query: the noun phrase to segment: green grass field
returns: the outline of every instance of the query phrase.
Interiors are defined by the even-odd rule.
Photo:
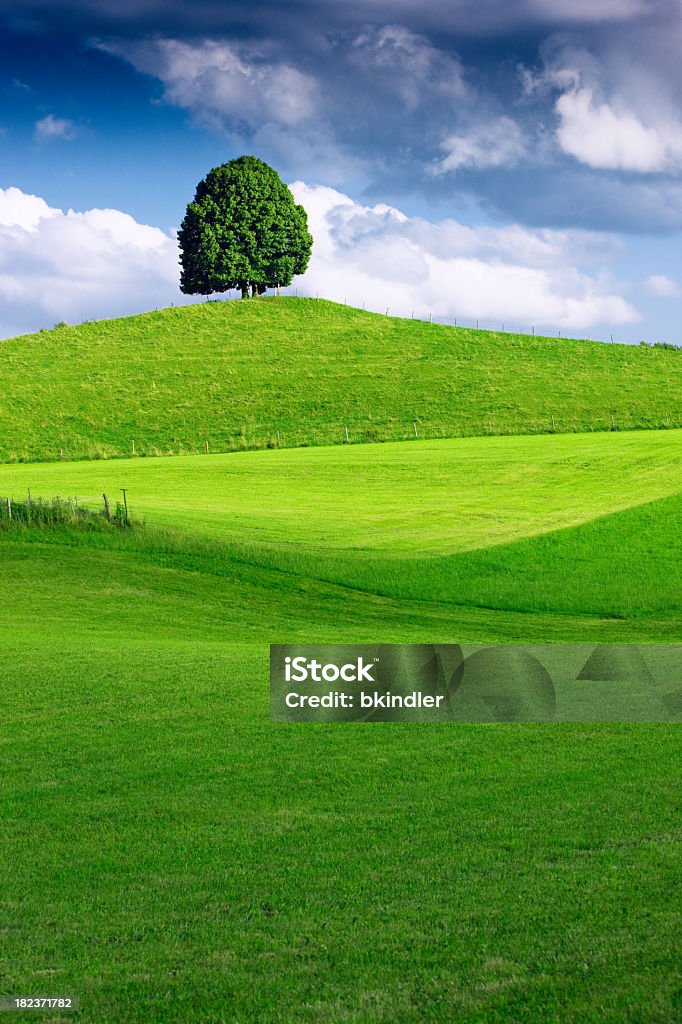
[[[7,992],[69,992],[81,998],[83,1022],[279,1024],[671,1024],[682,1016],[679,946],[679,725],[671,724],[275,726],[268,721],[268,644],[274,642],[682,641],[679,576],[682,463],[679,430],[434,441],[148,459],[1,466],[0,495],[76,495],[87,505],[126,486],[133,515],[147,524],[137,529],[19,529],[0,532],[3,590],[0,617],[5,684],[2,689],[0,963]]]
[[[431,725],[273,725],[268,718],[269,643],[682,642],[680,513],[682,481],[680,354],[666,350],[455,330],[372,315],[322,302],[286,300],[196,306],[3,341],[4,402],[0,412],[0,496],[75,497],[88,509],[127,495],[136,526],[128,531],[96,525],[0,528],[2,689],[0,896],[0,958],[3,992],[77,995],[85,1024],[223,1024],[441,1024],[669,1024],[682,1016],[679,938],[679,744],[677,724]]]
[[[613,345],[453,328],[376,315],[320,300],[274,298],[250,302],[214,302],[54,330],[0,342],[0,394],[0,462],[124,456],[135,452],[145,455],[196,452],[254,448],[339,444],[348,435],[350,442],[395,441],[413,437],[430,438],[487,434],[527,434],[682,427],[682,352],[644,346]]]

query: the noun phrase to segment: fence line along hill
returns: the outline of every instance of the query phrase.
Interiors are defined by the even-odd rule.
[[[624,345],[457,328],[383,316],[321,300],[286,297],[174,307],[127,318],[65,326],[1,342],[0,462],[167,454],[459,436],[669,428],[682,426],[682,352],[661,347]]]

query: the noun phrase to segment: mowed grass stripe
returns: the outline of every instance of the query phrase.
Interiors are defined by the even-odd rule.
[[[414,422],[421,437],[587,431],[682,426],[682,354],[664,349],[459,329],[377,315],[323,301],[273,298],[251,302],[213,302],[54,330],[0,342],[0,393],[8,397],[0,405],[0,461],[113,456],[132,453],[155,454],[203,451],[207,440],[212,451],[257,447],[341,444],[347,427],[352,442],[414,438]]]
[[[105,490],[112,501],[123,498],[119,489],[126,486],[132,510],[152,524],[182,528],[216,540],[296,547],[300,549],[374,551],[390,555],[446,554],[504,543],[572,525],[672,494],[682,487],[682,431],[649,431],[642,432],[500,438],[479,438],[191,457],[0,466],[0,495],[25,496],[29,487],[34,496],[75,495],[96,505]]]
[[[682,493],[583,524],[503,545],[445,556],[399,558],[375,553],[359,559],[356,552],[234,543],[153,528],[128,531],[62,528],[21,530],[5,533],[0,546],[3,571],[12,584],[12,600],[7,610],[8,637],[15,628],[30,634],[38,621],[40,636],[51,630],[58,637],[69,632],[78,619],[88,631],[112,630],[126,633],[231,642],[247,638],[284,642],[309,638],[361,641],[501,639],[581,640],[594,637],[678,642],[681,638],[682,596],[680,585]]]

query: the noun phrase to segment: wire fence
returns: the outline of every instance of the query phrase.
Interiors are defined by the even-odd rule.
[[[373,302],[349,301],[347,296],[329,298],[317,292],[310,293],[294,285],[274,288],[275,297],[293,297],[321,299],[367,312],[403,320],[411,320],[471,330],[479,330],[499,334],[519,335],[544,338],[590,341],[613,344],[644,345],[682,351],[682,343],[666,341],[627,340],[619,337],[617,327],[607,332],[594,332],[580,333],[579,329],[551,326],[541,322],[505,320],[486,317],[477,318],[449,316],[423,308],[408,309],[403,307],[380,306]],[[239,293],[227,292],[225,298],[207,297],[205,301],[231,301],[241,297]]]
[[[437,422],[423,419],[386,422],[359,422],[351,419],[317,426],[309,424],[304,427],[283,429],[271,424],[253,423],[240,429],[226,428],[209,436],[191,436],[170,446],[140,437],[123,448],[116,442],[85,443],[81,446],[46,447],[39,450],[24,448],[19,452],[0,449],[0,463],[15,463],[89,461],[125,458],[151,458],[179,456],[216,455],[256,450],[343,446],[416,441],[429,441],[481,437],[501,437],[682,429],[682,419],[662,408],[646,414],[597,410],[589,417],[560,411],[524,416],[512,413],[492,413],[475,421]]]

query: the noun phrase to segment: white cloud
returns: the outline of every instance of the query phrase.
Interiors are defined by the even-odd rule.
[[[65,118],[58,118],[51,114],[35,122],[34,131],[34,136],[37,141],[42,142],[46,142],[59,139],[69,141],[75,138],[78,132],[77,127],[73,121]]]
[[[412,111],[418,108],[426,95],[437,95],[459,101],[474,95],[464,80],[464,70],[457,56],[438,49],[430,44],[426,38],[413,32],[401,25],[388,25],[378,29],[366,29],[353,40],[350,52],[351,62],[364,73],[380,73],[374,78],[378,85],[387,84],[393,97],[399,97],[407,109]]]
[[[450,220],[435,225],[419,218],[409,218],[388,206],[365,207],[334,189],[296,182],[291,189],[307,211],[315,244],[309,269],[299,284],[299,292],[321,296],[377,310],[388,308],[394,315],[419,315],[472,320],[543,324],[551,328],[582,329],[598,323],[622,324],[639,320],[639,314],[619,293],[603,269],[589,274],[577,266],[578,259],[591,264],[598,253],[607,254],[611,244],[607,237],[584,232],[532,231],[519,226],[504,228],[470,228]]]
[[[176,240],[159,229],[138,223],[130,216],[117,210],[94,209],[83,212],[63,211],[49,207],[42,198],[26,194],[16,188],[0,189],[0,335],[6,337],[47,326],[63,319],[69,322],[135,313],[156,305],[163,306],[181,298],[178,288],[178,250]]]
[[[242,125],[252,130],[267,123],[292,127],[313,118],[317,105],[317,82],[290,64],[268,60],[246,46],[231,42],[206,39],[191,43],[176,39],[158,39],[152,41],[101,46],[106,50],[128,59],[136,68],[161,80],[165,90],[164,97],[169,103],[189,110],[213,128],[229,130]]]
[[[671,298],[679,298],[682,294],[682,290],[676,282],[666,275],[651,275],[645,279],[645,285],[650,292],[658,297]]]
[[[521,84],[526,98],[544,98],[553,92],[559,92],[553,107],[557,118],[556,140],[561,150],[590,168],[643,174],[675,173],[682,169],[682,120],[679,114],[679,89],[644,56],[647,41],[644,33],[641,59],[636,60],[615,43],[601,53],[566,41],[564,37],[549,38],[542,47],[544,66],[540,73],[524,67],[519,68]],[[661,49],[660,60],[663,65],[667,57]]]
[[[559,97],[555,108],[560,120],[557,137],[563,151],[593,168],[651,173],[674,169],[682,164],[682,123],[646,124],[633,112],[626,108],[617,109],[608,103],[596,101],[590,88],[571,89]]]
[[[515,121],[508,117],[502,117],[488,123],[474,128],[467,133],[452,134],[443,141],[442,146],[447,155],[433,166],[434,172],[440,174],[464,168],[478,168],[508,166],[515,164],[523,157],[527,147],[521,131]]]
[[[42,220],[59,215],[60,211],[50,208],[43,198],[24,193],[16,187],[11,187],[7,189],[0,189],[0,229],[13,229],[23,231],[35,231]]]

